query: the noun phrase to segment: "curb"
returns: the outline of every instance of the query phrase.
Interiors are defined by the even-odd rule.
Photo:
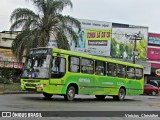
[[[16,91],[8,92],[10,91],[6,92],[0,92],[0,95],[7,94],[36,94],[36,92],[26,91]]]

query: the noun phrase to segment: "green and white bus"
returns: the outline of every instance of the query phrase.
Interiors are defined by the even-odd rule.
[[[70,51],[60,49],[56,48],[37,48],[30,50],[30,53],[26,57],[26,61],[24,67],[23,74],[21,80],[21,89],[25,91],[34,91],[42,93],[46,98],[50,98],[54,95],[63,95],[66,100],[70,101],[74,100],[75,94],[88,95],[94,95],[98,99],[103,99],[107,96],[113,96],[113,99],[123,101],[126,95],[136,95],[143,94],[144,81],[143,68],[144,67],[139,65],[107,58],[96,56]]]

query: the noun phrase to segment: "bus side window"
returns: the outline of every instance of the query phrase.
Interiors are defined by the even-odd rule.
[[[133,67],[127,67],[127,77],[130,79],[135,79],[135,68]]]
[[[95,74],[98,75],[104,75],[105,71],[105,63],[102,61],[95,61]]]
[[[69,71],[72,72],[80,72],[80,58],[78,57],[69,56]]]
[[[122,78],[126,78],[126,66],[118,64],[117,67],[117,76]]]
[[[143,75],[143,69],[139,68],[136,68],[136,79],[138,80],[142,79]]]
[[[66,62],[65,58],[60,58],[59,71],[61,74],[64,74],[66,70]]]
[[[52,69],[51,70],[53,74],[56,73],[58,73],[59,70],[57,62],[56,63],[57,58],[54,58],[52,62]]]
[[[117,74],[117,68],[115,63],[109,63],[107,64],[108,76],[113,76],[114,78]]]
[[[54,58],[53,58],[51,72],[51,78],[60,78],[64,76],[66,67],[65,68],[66,64],[66,60],[63,58],[59,57],[58,59],[56,57]],[[59,60],[57,62],[56,61],[56,60]]]
[[[89,74],[93,74],[94,72],[94,61],[90,59],[82,58],[81,61],[81,72],[84,73]]]

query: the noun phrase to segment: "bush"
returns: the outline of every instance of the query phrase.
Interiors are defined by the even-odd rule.
[[[4,79],[4,84],[10,84],[14,82],[9,79],[5,78]]]
[[[7,84],[11,84],[12,82],[12,81],[6,78],[4,78],[0,77],[0,83]]]
[[[0,74],[1,78],[0,82],[4,83],[5,84],[9,84],[13,83],[13,78],[12,78],[15,72],[15,70],[14,69],[2,68],[1,67]]]
[[[0,77],[0,83],[3,83],[3,80],[1,76]]]

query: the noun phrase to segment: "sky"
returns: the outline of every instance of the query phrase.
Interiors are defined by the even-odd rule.
[[[69,15],[76,18],[80,19],[84,19],[102,21],[127,24],[143,26],[148,27],[148,31],[151,32],[156,33],[160,33],[160,0],[71,0],[73,4],[73,8],[71,9],[67,7],[63,12],[64,15]],[[27,2],[27,0],[0,0],[0,28],[0,32],[6,30],[4,31],[8,31],[11,25],[10,18],[10,16],[14,9],[19,8],[28,8],[34,10],[35,10],[34,7],[31,2]]]

